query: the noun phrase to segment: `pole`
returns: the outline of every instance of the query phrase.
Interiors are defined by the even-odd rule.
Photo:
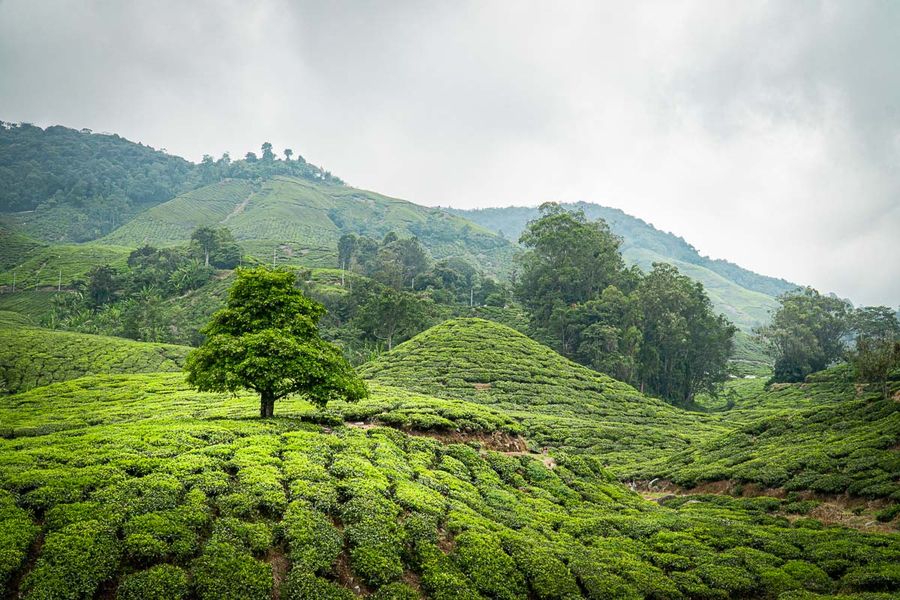
[[[13,294],[15,292],[16,284],[16,277],[17,273],[14,269],[13,277],[13,281],[12,290]]]
[[[58,275],[58,293],[61,292],[61,270],[60,268]]]
[[[474,306],[473,305],[474,297],[474,287],[471,287],[470,290],[470,307]]]
[[[276,257],[277,247],[275,248],[273,248],[273,269],[276,265]]]

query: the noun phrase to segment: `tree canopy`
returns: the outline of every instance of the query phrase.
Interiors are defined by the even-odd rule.
[[[357,376],[337,346],[325,341],[319,336],[318,322],[326,310],[322,305],[308,298],[294,286],[295,277],[291,272],[259,268],[239,269],[225,307],[214,314],[210,322],[202,331],[208,336],[204,344],[188,355],[186,365],[187,381],[201,391],[235,392],[242,389],[252,390],[260,395],[260,417],[273,417],[275,401],[290,394],[302,394],[314,404],[323,407],[332,399],[355,401],[367,395],[366,386]]]
[[[603,221],[588,221],[580,211],[569,212],[550,202],[541,207],[541,217],[530,223],[520,240],[527,250],[519,258],[520,270],[515,293],[529,312],[532,335],[552,346],[565,356],[678,404],[689,404],[698,391],[713,391],[725,378],[735,327],[724,317],[713,312],[712,305],[702,285],[679,273],[676,268],[666,264],[655,264],[651,273],[644,275],[636,269],[626,269],[619,250],[620,241]]]

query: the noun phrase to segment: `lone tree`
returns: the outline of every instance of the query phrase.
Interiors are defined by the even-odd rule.
[[[293,273],[260,267],[252,269],[238,269],[236,280],[230,290],[226,307],[216,312],[202,331],[208,337],[203,345],[190,353],[186,360],[187,381],[198,390],[234,392],[241,389],[252,390],[260,395],[260,417],[273,417],[275,401],[291,394],[302,394],[319,407],[324,407],[332,399],[358,400],[367,396],[367,389],[336,346],[320,338],[317,323],[326,311],[322,305],[306,297],[295,287]]]

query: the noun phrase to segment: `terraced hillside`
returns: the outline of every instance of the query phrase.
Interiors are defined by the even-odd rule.
[[[669,478],[688,488],[701,483],[730,480],[774,487],[885,499],[889,503],[900,503],[900,405],[849,383],[827,382],[779,386],[766,392],[761,380],[739,380],[743,396],[731,411],[708,414],[684,411],[641,394],[629,386],[568,361],[551,350],[507,327],[478,319],[456,319],[430,329],[363,367],[363,373],[375,381],[445,398],[454,398],[486,404],[519,420],[533,448],[548,447],[597,455],[610,470],[623,480]]]
[[[106,264],[120,268],[125,266],[131,249],[121,246],[101,245],[93,244],[77,244],[36,246],[20,254],[1,246],[0,253],[6,256],[3,262],[9,265],[0,270],[0,285],[10,289],[14,282],[17,290],[29,290],[55,288],[59,285],[67,288],[76,279],[84,280],[87,274],[93,267]]]
[[[547,446],[577,452],[590,451],[597,454],[613,472],[624,476],[646,461],[684,449],[697,439],[728,431],[718,417],[684,411],[657,399],[647,397],[628,385],[572,362],[511,328],[487,320],[463,318],[447,321],[418,335],[362,367],[364,376],[386,384],[446,398],[462,399],[489,405],[515,417],[523,423],[529,440],[535,448]]]
[[[69,380],[91,374],[108,373],[138,373],[168,371],[179,371],[189,348],[171,345],[146,343],[116,338],[50,330],[26,325],[9,313],[0,313],[0,386],[7,393],[23,391],[50,383]]]
[[[745,331],[768,321],[770,312],[776,307],[775,297],[793,289],[797,286],[782,279],[760,275],[724,260],[715,260],[700,255],[698,251],[683,239],[672,234],[658,230],[650,224],[620,210],[584,202],[562,205],[568,209],[581,209],[589,219],[603,218],[610,226],[611,230],[623,239],[622,254],[627,263],[648,271],[654,262],[663,262],[675,265],[681,272],[702,283],[717,309]],[[509,207],[471,210],[448,209],[453,213],[471,220],[493,231],[501,231],[510,239],[517,240],[530,220],[536,219],[539,215],[537,207]]]
[[[186,388],[179,374],[89,377],[35,389],[0,403],[0,515],[0,580],[10,598],[134,598],[288,600],[373,598],[377,600],[437,599],[778,598],[783,600],[865,593],[869,599],[887,599],[900,590],[900,537],[823,527],[811,519],[788,520],[778,499],[695,499],[661,505],[647,501],[616,482],[591,455],[553,452],[553,462],[524,452],[492,451],[483,444],[449,443],[384,427],[321,426],[302,420],[327,418],[298,398],[279,402],[274,419],[256,420],[257,398],[195,393]],[[358,407],[440,405],[448,402],[373,384],[371,398]],[[492,407],[455,403],[489,415]]]
[[[277,176],[256,184],[243,180],[219,182],[184,194],[148,210],[102,239],[103,243],[136,247],[146,243],[159,246],[181,244],[188,240],[193,229],[200,225],[225,225],[250,254],[264,261],[272,261],[273,249],[280,260],[312,266],[336,266],[338,240],[343,233],[351,232],[379,239],[392,231],[403,237],[416,235],[436,258],[463,256],[491,273],[507,273],[514,247],[498,236],[470,222],[442,211],[346,186],[320,184],[297,178]]]

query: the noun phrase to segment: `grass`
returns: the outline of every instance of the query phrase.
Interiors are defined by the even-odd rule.
[[[778,499],[678,501],[667,507],[646,501],[617,482],[594,455],[554,452],[555,466],[547,467],[539,456],[506,454],[464,444],[447,444],[384,427],[365,429],[308,422],[323,416],[298,397],[278,402],[274,419],[256,420],[257,398],[192,392],[176,373],[88,377],[55,384],[10,397],[0,407],[0,512],[3,516],[1,576],[10,596],[77,598],[116,595],[121,598],[270,598],[278,585],[281,598],[353,598],[349,581],[377,599],[446,598],[776,598],[787,592],[834,594],[872,593],[871,598],[887,598],[900,589],[895,566],[900,560],[899,537],[823,527],[812,519],[791,522],[778,513],[783,507]],[[373,383],[371,399],[355,408],[389,407],[393,410],[447,406],[455,403]],[[458,409],[497,415],[499,427],[516,425],[493,406],[457,403]],[[337,405],[330,412],[341,415],[352,407]],[[32,563],[27,556],[31,547],[39,548]]]
[[[6,317],[9,313],[0,313],[5,316],[0,322],[0,382],[6,393],[14,393],[49,384],[98,373],[136,373],[180,370],[185,356],[190,348],[179,346],[138,342],[117,338],[51,330],[27,326]]]

